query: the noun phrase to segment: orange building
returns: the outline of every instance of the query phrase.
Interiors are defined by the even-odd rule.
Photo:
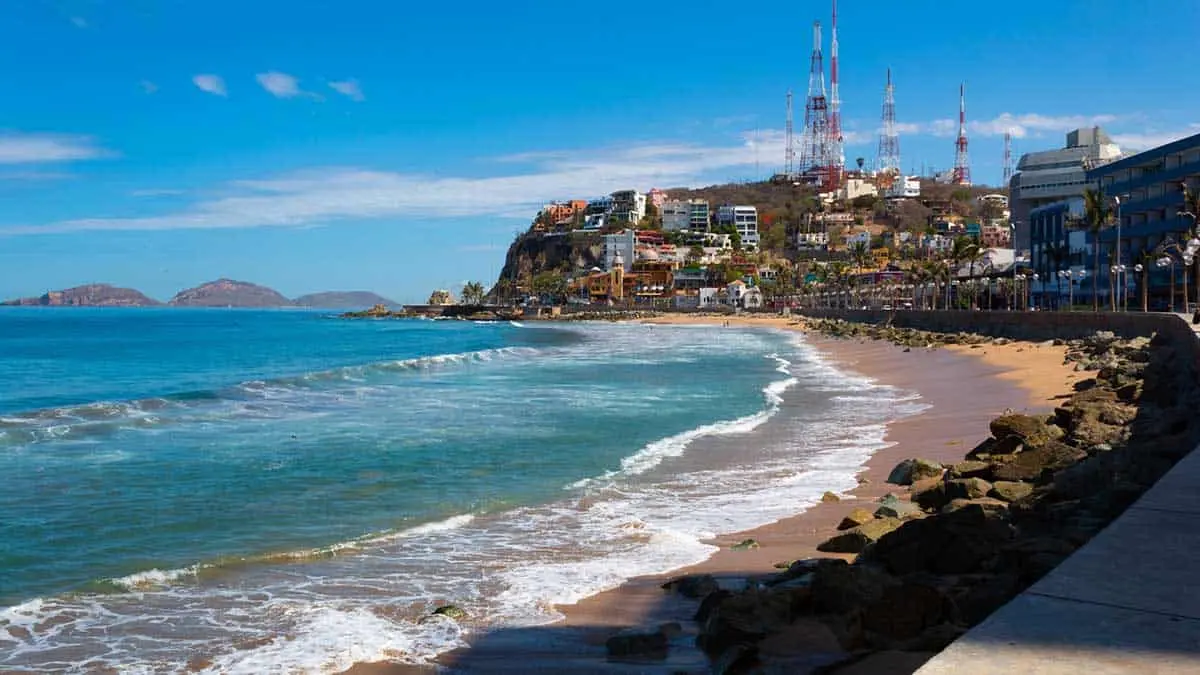
[[[567,202],[556,202],[546,205],[543,210],[543,213],[552,225],[565,221],[569,221],[573,219],[577,213],[582,212],[586,207],[588,203],[584,200],[574,200]]]

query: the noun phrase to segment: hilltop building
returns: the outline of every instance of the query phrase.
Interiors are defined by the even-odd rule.
[[[707,232],[710,228],[710,206],[707,201],[699,199],[685,200],[666,200],[659,210],[662,217],[662,227],[664,231],[675,231],[686,230],[692,232]]]
[[[722,205],[717,212],[717,224],[722,227],[732,225],[738,233],[741,240],[742,247],[751,250],[757,249],[759,243],[757,207],[742,205]]]

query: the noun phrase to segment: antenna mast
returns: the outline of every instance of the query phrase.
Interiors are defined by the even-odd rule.
[[[805,121],[800,156],[799,169],[809,180],[818,184],[824,189],[830,189],[830,143],[828,103],[825,94],[820,21],[813,21],[813,48],[810,65],[810,78],[805,110]]]
[[[790,88],[786,95],[785,149],[785,156],[784,175],[790,180],[794,180],[796,176],[795,167],[795,154],[794,139],[793,116],[793,94]]]
[[[899,140],[895,119],[894,86],[891,79],[890,68],[888,68],[884,100],[882,110],[882,122],[876,161],[878,171],[883,172],[899,173],[901,165],[900,161]]]
[[[837,31],[837,0],[832,0],[831,53],[831,66],[829,116],[829,132],[830,142],[829,153],[831,161],[831,180],[835,182],[835,186],[840,184],[840,178],[844,171],[845,161],[841,120],[841,102],[839,88],[839,47]]]
[[[965,85],[960,84],[960,107],[959,118],[960,122],[958,136],[956,140],[956,155],[953,173],[953,183],[959,185],[971,185],[968,155],[968,143],[965,120]]]

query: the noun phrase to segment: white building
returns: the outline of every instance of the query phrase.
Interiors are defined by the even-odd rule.
[[[756,250],[759,242],[758,229],[758,216],[756,207],[743,205],[725,205],[718,208],[717,221],[719,226],[733,225],[739,235],[743,249]]]
[[[942,234],[923,235],[921,242],[921,248],[925,250],[937,253],[942,253],[950,251],[953,246],[953,238]]]
[[[823,249],[828,247],[829,241],[829,236],[827,231],[823,230],[812,232],[797,232],[795,237],[796,247],[800,249]]]
[[[624,271],[628,273],[632,271],[632,265],[635,258],[637,248],[636,231],[632,229],[625,229],[618,233],[603,235],[603,244],[605,267],[606,271],[611,271],[619,258]]]
[[[844,240],[847,247],[855,246],[856,244],[860,244],[870,245],[871,241],[871,233],[866,229],[855,232],[848,233],[844,235]]]
[[[706,232],[710,230],[710,206],[707,201],[698,199],[690,200],[665,200],[661,208],[663,231],[675,231],[686,230],[692,232]]]
[[[920,182],[917,177],[897,176],[890,186],[884,193],[885,199],[896,199],[915,198],[920,196]]]
[[[645,217],[647,199],[645,195],[636,190],[625,190],[612,193],[611,197],[612,201],[611,216],[618,221],[636,224]]]
[[[879,193],[877,187],[874,183],[862,178],[848,178],[844,187],[838,190],[838,198],[844,201],[851,201],[857,197],[868,196],[875,196]]]

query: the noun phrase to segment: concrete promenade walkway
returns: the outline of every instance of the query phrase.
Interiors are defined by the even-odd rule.
[[[918,675],[1005,674],[1056,675],[1105,675],[1200,674],[1200,521],[1200,450],[1188,455],[1105,530],[1032,587],[977,626],[917,671]]]

